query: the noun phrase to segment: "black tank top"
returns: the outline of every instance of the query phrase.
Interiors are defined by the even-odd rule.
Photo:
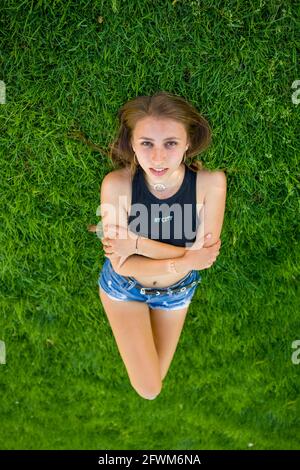
[[[185,165],[185,171],[184,179],[179,189],[173,196],[165,199],[159,199],[150,192],[146,184],[142,168],[138,167],[132,181],[132,196],[130,212],[128,218],[128,228],[133,232],[151,239],[177,246],[186,247],[191,246],[195,240],[198,227],[200,221],[197,212],[196,182],[197,174]]]

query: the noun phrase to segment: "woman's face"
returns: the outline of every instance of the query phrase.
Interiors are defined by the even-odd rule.
[[[151,117],[147,117],[138,121],[134,129],[131,143],[137,159],[140,165],[149,177],[150,181],[161,182],[165,182],[169,180],[171,175],[178,170],[182,161],[184,155],[189,145],[186,131],[183,124],[171,119],[160,119]],[[168,170],[160,175],[155,175],[151,170],[151,168],[157,169],[162,168]]]

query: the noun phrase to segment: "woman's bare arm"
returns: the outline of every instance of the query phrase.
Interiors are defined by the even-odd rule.
[[[119,257],[115,262],[115,270],[120,274],[126,276],[137,276],[141,274],[148,276],[170,274],[170,269],[169,264],[171,260],[182,257],[186,251],[186,247],[175,246],[155,240],[149,239],[145,237],[140,237],[138,241],[138,254],[134,254],[127,257]]]
[[[170,263],[174,258],[177,272],[188,271],[193,268],[189,265],[192,260],[192,256],[184,257],[185,253],[190,249],[183,247],[178,247],[152,240],[144,239],[139,241],[143,256],[137,255],[132,255],[125,259],[120,257],[117,264],[118,273],[125,276],[137,276],[141,274],[150,276],[157,275],[170,274]],[[209,241],[205,241],[203,248],[207,248],[214,245],[220,237],[223,224],[226,199],[226,193],[227,185],[225,172],[211,172],[209,188],[206,192],[205,203],[202,209],[204,212],[201,218],[202,222],[197,230],[197,239],[206,234],[211,233],[212,237]],[[151,259],[146,258],[145,252],[150,254],[151,250],[156,251]],[[164,259],[158,258],[158,252]],[[174,249],[173,254],[170,250]],[[164,250],[165,245],[167,250]]]
[[[173,272],[171,268],[171,261],[175,260],[177,272],[184,272],[190,269],[186,266],[186,262],[183,256],[178,257],[174,258],[162,259],[152,259],[139,255],[130,255],[124,263],[120,256],[115,264],[115,271],[119,274],[125,276],[137,276],[141,275],[146,276],[156,276],[168,275]]]
[[[176,270],[181,273],[190,269],[184,256],[187,249],[184,247],[179,247],[142,237],[138,243],[138,254],[134,254],[126,257],[122,256],[116,257],[115,255],[111,260],[114,268],[119,274],[127,276],[137,276],[141,274],[149,276],[168,274],[174,271],[170,270],[171,261],[175,260]],[[214,180],[210,180],[210,191],[208,191],[206,199],[207,210],[205,211],[204,222],[198,228],[199,232],[205,228],[205,232],[212,232],[213,236],[212,240],[206,244],[206,248],[214,243],[219,238],[222,226],[225,206],[226,190],[226,178],[222,171],[213,176]],[[116,201],[112,201],[112,191],[108,192],[108,180],[105,186],[103,180],[102,187],[102,202],[108,201],[117,205]],[[123,214],[123,224],[106,215],[107,223],[113,223],[117,225],[127,226],[127,215],[125,209],[120,213]],[[115,175],[109,174],[104,179],[115,178]],[[115,184],[121,182],[113,180]],[[102,213],[102,220],[104,218]]]
[[[145,237],[140,237],[138,241],[138,254],[147,257],[154,259],[176,258],[184,255],[185,251],[185,247],[176,246],[156,240],[149,239]]]

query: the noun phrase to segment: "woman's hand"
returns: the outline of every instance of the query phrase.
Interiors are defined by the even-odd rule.
[[[108,236],[101,239],[103,246],[103,250],[105,251],[105,255],[109,258],[123,257],[127,257],[135,253],[136,240],[138,237],[138,235],[134,233],[123,227],[115,225],[109,225],[105,227],[108,232]]]
[[[221,245],[221,241],[220,239],[213,245],[209,247],[202,247],[206,240],[208,240],[207,235],[202,239],[202,243],[198,241],[193,245],[191,249],[187,249],[183,257],[185,262],[188,269],[201,270],[207,269],[211,267],[214,262],[219,254]]]

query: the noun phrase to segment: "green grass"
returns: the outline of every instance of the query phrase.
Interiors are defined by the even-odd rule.
[[[6,104],[0,105],[1,230],[0,235],[0,339],[6,343],[6,364],[0,364],[0,449],[250,449],[287,449],[300,448],[300,366],[292,363],[292,341],[300,339],[299,250],[299,144],[300,106],[292,103],[292,83],[299,79],[299,12],[294,1],[182,1],[112,1],[3,2],[1,20],[0,80],[6,83]],[[228,190],[220,256],[213,268],[202,272],[202,280],[193,299],[177,350],[159,397],[152,401],[144,400],[132,389],[98,296],[97,280],[104,260],[99,239],[86,231],[86,225],[96,223],[101,180],[112,169],[105,156],[70,136],[78,130],[103,149],[107,148],[117,128],[116,112],[123,103],[138,95],[152,95],[161,89],[186,97],[210,122],[213,132],[213,144],[201,157],[206,169],[226,169]]]

